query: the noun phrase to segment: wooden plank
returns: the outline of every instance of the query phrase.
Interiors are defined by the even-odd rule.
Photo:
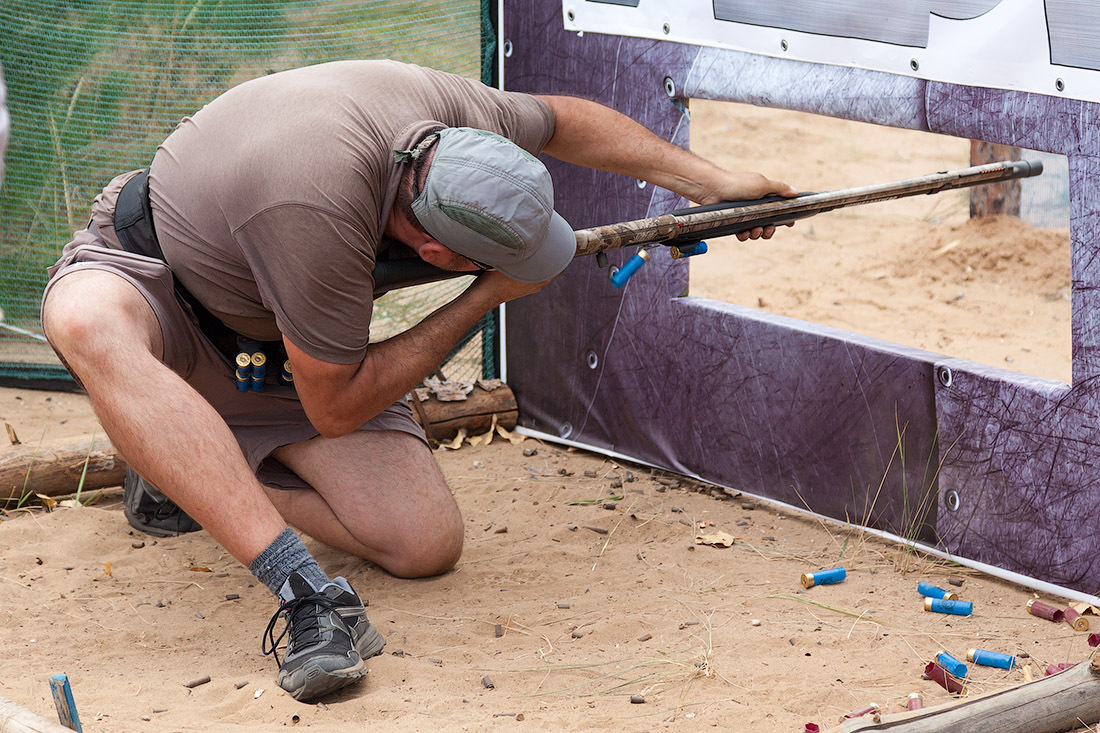
[[[68,677],[64,674],[55,674],[50,677],[49,683],[60,721],[63,726],[78,733],[83,733]]]
[[[1078,664],[1060,673],[1001,691],[947,705],[910,712],[883,716],[881,721],[851,720],[831,729],[829,733],[869,733],[875,731],[889,731],[893,733],[939,733],[943,731],[981,731],[985,733],[1059,733],[1100,723],[1100,657],[1094,655],[1090,661]]]
[[[0,697],[0,733],[71,733],[71,730],[31,711],[6,698]]]

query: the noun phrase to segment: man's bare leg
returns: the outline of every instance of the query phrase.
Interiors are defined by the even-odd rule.
[[[299,700],[310,700],[351,683],[366,673],[362,657],[380,652],[385,640],[370,624],[357,594],[345,583],[330,582],[286,524],[249,467],[227,425],[207,401],[160,361],[163,351],[162,334],[156,317],[146,298],[125,278],[103,270],[76,270],[60,278],[51,287],[43,307],[43,326],[49,339],[83,383],[104,429],[132,467],[201,524],[211,536],[282,598],[290,635],[278,682]],[[306,564],[274,570],[255,560],[273,557],[297,558]],[[297,570],[302,567],[314,570],[317,583]]]
[[[100,422],[129,464],[192,516],[236,559],[246,566],[285,528],[285,523],[250,470],[230,430],[209,403],[159,360],[163,349],[161,331],[151,307],[137,289],[122,277],[100,270],[83,270],[64,276],[54,284],[43,307],[43,323],[46,334],[84,384]]]
[[[273,455],[314,487],[315,491],[282,491],[268,488],[268,494],[288,522],[321,542],[374,562],[398,577],[422,577],[441,573],[453,567],[461,554],[463,534],[462,519],[454,499],[430,450],[417,438],[399,431],[361,431],[334,439],[318,438],[278,448]]]

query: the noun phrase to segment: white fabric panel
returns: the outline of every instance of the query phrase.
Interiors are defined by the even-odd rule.
[[[754,0],[647,0],[631,5],[619,0],[562,0],[565,29],[655,39],[735,50],[773,57],[893,73],[916,78],[963,85],[1025,91],[1100,102],[1100,4],[1094,0],[780,0],[764,3]]]

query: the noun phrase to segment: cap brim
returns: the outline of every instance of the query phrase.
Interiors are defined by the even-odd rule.
[[[576,236],[571,226],[555,210],[552,214],[547,234],[542,243],[533,248],[533,255],[522,261],[497,267],[502,273],[515,280],[527,283],[533,283],[545,281],[557,276],[566,268],[576,255]]]

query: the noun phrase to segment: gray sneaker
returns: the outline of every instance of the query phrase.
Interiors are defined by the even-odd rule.
[[[277,683],[297,700],[308,702],[353,683],[368,673],[364,660],[380,654],[385,644],[385,639],[372,625],[366,615],[364,604],[345,579],[338,577],[318,589],[296,572],[290,575],[280,590],[281,605],[268,624],[262,649],[263,653],[273,655],[280,666]],[[284,658],[280,662],[276,648],[284,636],[288,637]],[[286,617],[287,624],[277,638],[274,634],[274,628],[280,616]]]
[[[155,537],[168,537],[201,530],[201,526],[154,486],[127,466],[124,481],[124,514],[132,527]]]

